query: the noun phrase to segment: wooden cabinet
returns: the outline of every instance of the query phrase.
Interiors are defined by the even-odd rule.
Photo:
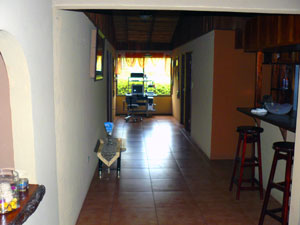
[[[278,23],[278,17],[276,16],[258,16],[258,36],[258,47],[259,49],[263,49],[266,46],[271,47],[275,47],[277,43]]]
[[[253,18],[247,22],[245,27],[244,42],[244,49],[247,51],[251,51],[266,50],[283,46],[287,46],[300,44],[300,16],[296,15],[265,15]]]
[[[258,26],[257,23],[258,19],[256,18],[254,18],[247,22],[245,26],[244,44],[244,49],[248,51],[257,51],[258,49],[258,28],[257,30]]]
[[[293,103],[293,95],[295,79],[295,66],[294,66],[290,64],[273,64],[272,67],[271,84],[271,88],[270,92],[274,102],[283,104],[284,103],[294,104]]]

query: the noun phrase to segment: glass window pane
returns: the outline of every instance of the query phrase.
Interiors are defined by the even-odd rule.
[[[171,83],[170,72],[171,58],[130,58],[118,57],[117,72],[118,76],[117,85],[117,95],[125,95],[129,91],[128,86],[128,79],[131,73],[143,73],[147,76],[148,80],[152,80],[155,85],[155,89],[148,89],[148,91],[154,91],[158,95],[171,95],[170,81]]]

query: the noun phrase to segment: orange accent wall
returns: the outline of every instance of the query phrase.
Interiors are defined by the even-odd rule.
[[[11,110],[10,105],[9,82],[5,64],[1,54],[0,55],[0,105],[1,103],[0,112],[0,168],[13,168],[14,166],[13,142],[12,133]]]
[[[246,53],[242,50],[234,48],[235,35],[235,31],[227,31],[215,30],[214,67],[213,90],[212,128],[211,143],[211,159],[233,159],[236,148],[238,136],[236,130],[237,126],[244,125],[254,125],[253,119],[241,113],[236,110],[237,107],[251,107],[254,105],[255,79],[255,64],[256,58],[255,53]]]

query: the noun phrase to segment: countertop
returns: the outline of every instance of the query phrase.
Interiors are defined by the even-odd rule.
[[[274,125],[284,129],[288,130],[292,132],[295,132],[296,128],[296,121],[297,115],[296,111],[292,111],[288,114],[284,115],[277,115],[269,113],[268,113],[264,116],[259,116],[251,113],[251,109],[254,109],[249,107],[248,108],[244,107],[238,107],[237,109],[238,111],[243,113],[254,118],[256,118]]]

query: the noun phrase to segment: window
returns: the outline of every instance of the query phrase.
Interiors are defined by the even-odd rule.
[[[153,81],[155,87],[153,91],[158,95],[171,95],[171,79],[170,75],[171,57],[150,57],[152,58],[146,57],[119,57],[118,60],[117,69],[116,73],[118,77],[117,80],[117,95],[125,95],[128,91],[128,79],[131,73],[144,73],[147,77],[147,79]]]

